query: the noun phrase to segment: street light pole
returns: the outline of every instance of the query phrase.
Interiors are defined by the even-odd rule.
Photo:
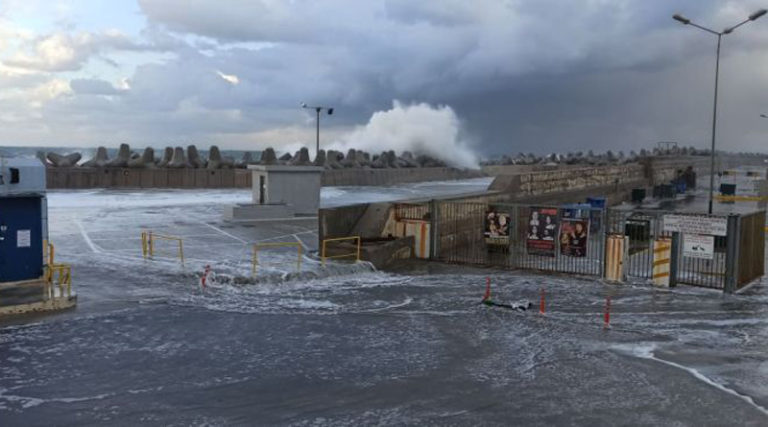
[[[712,215],[713,209],[714,177],[715,163],[716,131],[719,72],[719,62],[722,36],[732,33],[735,29],[751,21],[753,21],[768,13],[767,9],[760,9],[749,16],[747,19],[732,27],[727,28],[720,32],[701,26],[678,14],[673,15],[673,19],[685,25],[690,25],[717,36],[715,80],[711,142],[710,167],[710,183],[708,207],[708,213]]]
[[[316,151],[315,155],[318,155],[320,148],[320,140],[319,136],[320,128],[320,113],[324,110],[326,110],[328,115],[333,115],[334,108],[330,107],[318,106],[309,106],[305,103],[301,103],[301,107],[305,109],[314,109],[316,113]]]
[[[708,205],[708,214],[712,215],[713,211],[714,176],[715,164],[715,146],[716,136],[717,110],[718,92],[719,70],[720,49],[721,45],[722,34],[718,34],[718,39],[716,53],[716,65],[713,109],[712,130],[710,164],[710,185]]]

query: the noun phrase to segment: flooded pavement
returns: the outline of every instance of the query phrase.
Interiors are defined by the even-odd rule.
[[[325,270],[308,258],[301,276],[293,275],[288,267],[274,267],[263,281],[239,283],[234,277],[248,275],[249,244],[255,241],[302,241],[308,250],[316,246],[315,224],[308,220],[263,227],[237,226],[220,222],[222,197],[197,194],[190,204],[173,199],[148,203],[129,193],[112,195],[129,201],[124,203],[94,196],[94,203],[71,203],[51,197],[51,234],[61,261],[72,263],[80,303],[76,310],[46,317],[26,317],[0,324],[0,419],[3,425],[319,425],[413,424],[428,425],[660,425],[766,425],[768,421],[768,290],[761,282],[740,296],[683,286],[667,291],[646,286],[608,285],[594,278],[555,277],[432,264],[395,273],[374,272],[366,265],[337,265]],[[181,235],[190,242],[188,259],[183,266],[171,257],[149,262],[141,257],[139,232],[147,227]],[[532,310],[518,311],[480,305],[487,276],[493,281],[493,298],[500,302],[531,301]],[[215,275],[203,291],[198,280],[204,263],[212,263]],[[611,297],[611,327],[604,326],[605,301]],[[538,313],[542,289],[546,299],[545,314]]]

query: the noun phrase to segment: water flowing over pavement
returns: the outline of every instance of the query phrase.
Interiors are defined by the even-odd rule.
[[[154,194],[154,202],[130,192],[106,192],[82,197],[83,193],[51,195],[51,236],[61,260],[72,263],[80,303],[76,310],[46,317],[27,317],[0,324],[0,419],[3,425],[228,425],[235,424],[350,425],[383,424],[466,425],[567,425],[765,425],[768,421],[768,292],[762,282],[741,296],[688,287],[664,290],[643,286],[601,284],[600,280],[430,265],[428,275],[418,268],[397,274],[373,271],[367,264],[337,265],[325,270],[309,258],[300,276],[281,266],[268,269],[262,280],[249,280],[249,243],[255,241],[299,241],[309,249],[316,248],[315,222],[305,220],[256,228],[220,222],[221,205],[243,195],[223,196],[197,192],[170,197]],[[155,261],[141,259],[139,232],[148,228],[184,236],[188,259],[183,267],[170,256]],[[494,299],[501,302],[530,301],[535,305],[530,311],[514,311],[480,305],[487,275],[492,278]],[[215,272],[204,291],[198,279],[205,263],[212,263]],[[603,328],[605,297],[611,296],[611,326]],[[542,288],[546,297],[546,315],[537,313]],[[290,261],[290,253],[278,254],[272,259]]]

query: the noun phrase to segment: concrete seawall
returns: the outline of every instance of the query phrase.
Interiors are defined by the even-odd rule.
[[[374,169],[336,169],[323,171],[322,186],[384,186],[416,182],[464,179],[491,176],[505,177],[508,181],[519,180],[520,191],[536,196],[543,191],[551,192],[615,184],[633,184],[640,180],[646,180],[650,186],[668,182],[675,177],[677,171],[691,166],[700,176],[709,172],[710,159],[705,156],[670,156],[644,159],[639,162],[620,165],[588,166],[580,165],[505,165],[485,166],[480,170],[467,170],[444,167]],[[81,167],[65,168],[48,167],[47,172],[47,188],[52,189],[132,188],[251,188],[252,175],[245,169],[186,169],[86,168]],[[758,165],[763,160],[732,156],[719,156],[716,163],[716,171],[743,164],[752,159]]]
[[[710,158],[701,156],[680,156],[665,158],[648,158],[644,162],[619,165],[593,166],[534,167],[513,165],[493,167],[499,174],[486,192],[470,195],[436,198],[441,201],[459,201],[481,205],[487,203],[514,203],[552,205],[580,202],[591,196],[604,197],[609,206],[629,199],[633,188],[646,188],[663,183],[668,183],[677,173],[691,166],[701,178],[709,173]],[[415,199],[404,202],[361,204],[319,210],[319,238],[359,235],[365,238],[382,238],[383,223],[392,215],[392,211],[398,204],[429,206],[429,200]],[[716,171],[746,164],[743,158],[736,156],[725,156],[716,162]],[[755,166],[764,164],[755,161]]]
[[[48,168],[46,172],[47,189],[54,189],[127,188],[251,188],[251,172],[241,169],[221,169],[217,170],[199,169],[143,169],[121,168]]]
[[[52,168],[47,168],[47,188],[52,189],[128,188],[250,188],[252,181],[251,173],[243,169],[173,169],[95,168]],[[481,170],[466,170],[444,167],[430,168],[366,169],[345,169],[324,171],[322,177],[322,186],[383,186],[415,182],[450,180],[474,178],[486,176]]]
[[[466,179],[487,176],[482,170],[470,170],[445,167],[435,167],[433,168],[411,168],[389,169],[349,169],[327,170],[322,174],[322,186],[384,186],[404,183]]]

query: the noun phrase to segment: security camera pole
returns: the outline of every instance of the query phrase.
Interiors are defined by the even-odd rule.
[[[316,151],[315,155],[317,156],[319,154],[320,146],[319,131],[320,133],[320,115],[321,111],[326,110],[328,115],[333,115],[334,108],[330,107],[320,106],[309,106],[305,103],[301,103],[301,107],[305,109],[314,109],[316,113]]]
[[[678,14],[673,15],[673,19],[685,25],[690,25],[717,36],[716,64],[715,75],[714,105],[713,112],[711,150],[710,181],[709,202],[708,214],[712,214],[713,210],[714,175],[715,163],[715,148],[717,112],[718,85],[719,71],[719,64],[721,40],[722,36],[732,33],[735,29],[749,22],[757,19],[764,15],[768,12],[766,9],[760,9],[752,14],[745,20],[732,27],[729,27],[720,32],[701,26]]]

